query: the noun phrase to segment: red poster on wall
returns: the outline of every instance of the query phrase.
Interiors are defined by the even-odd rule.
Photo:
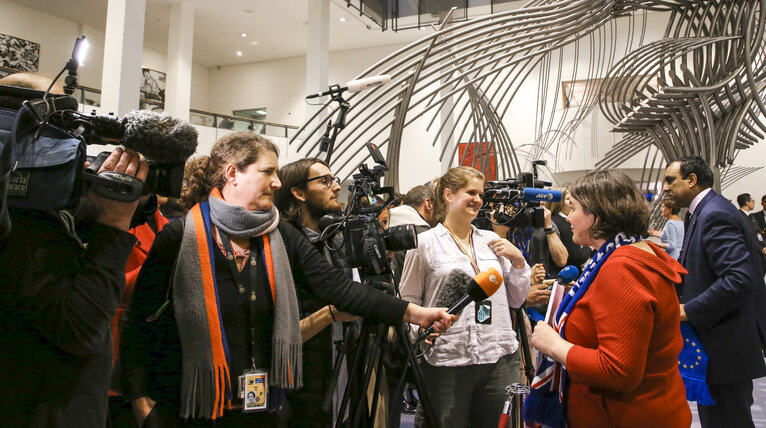
[[[484,174],[487,181],[491,181],[496,180],[496,156],[494,144],[490,142],[474,143],[459,143],[458,158],[460,166],[470,166],[480,171]]]

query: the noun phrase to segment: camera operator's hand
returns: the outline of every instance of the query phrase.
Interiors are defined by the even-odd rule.
[[[97,196],[92,190],[86,195],[94,207],[96,207],[99,213],[96,221],[125,231],[129,230],[130,222],[139,200],[132,202],[122,202],[111,200]],[[98,172],[109,171],[124,173],[128,175],[134,176],[143,182],[146,178],[149,168],[147,162],[141,162],[138,154],[131,150],[119,148],[114,149],[104,162]]]
[[[543,205],[542,207],[544,211],[544,226],[546,229],[552,227],[552,214],[550,210],[548,207]]]
[[[540,304],[544,304],[548,302],[550,298],[551,292],[548,288],[548,285],[544,283],[539,284],[531,285],[530,290],[527,296],[525,303],[527,307],[531,306],[535,306]]]
[[[531,267],[531,285],[541,284],[545,278],[546,274],[544,265],[541,263],[537,263]]]
[[[505,238],[500,238],[498,239],[494,239],[488,243],[490,247],[495,253],[496,255],[504,257],[511,261],[515,269],[522,269],[526,265],[526,261],[522,253],[518,248]]]
[[[458,318],[457,315],[451,315],[447,313],[448,308],[423,307],[413,303],[408,303],[404,317],[405,322],[418,325],[427,329],[433,323],[434,329],[437,333],[442,333],[452,326],[452,323]]]

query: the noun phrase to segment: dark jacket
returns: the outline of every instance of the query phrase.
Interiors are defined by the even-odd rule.
[[[689,222],[679,260],[689,272],[680,287],[680,302],[685,305],[685,311],[709,355],[707,382],[712,385],[729,384],[756,378],[766,375],[766,370],[759,340],[755,311],[763,311],[763,307],[757,307],[765,285],[760,270],[755,242],[749,238],[750,229],[746,220],[728,200],[711,190],[699,204]]]
[[[333,366],[334,345],[333,340],[333,325],[330,325],[303,344],[303,388],[289,395],[288,400],[291,406],[289,426],[294,428],[301,427],[327,427],[332,426],[332,410],[326,412],[322,410],[323,401],[330,382]],[[324,241],[317,241],[320,237],[318,233],[308,228],[302,228],[302,232],[317,250],[324,255],[325,259],[335,267],[343,270],[347,277],[351,278],[351,270],[347,265],[342,238],[338,235],[334,236],[332,247],[338,249],[332,252],[325,246]],[[302,319],[327,306],[327,302],[323,301],[307,288],[299,287],[296,291]]]
[[[92,228],[87,250],[71,232],[71,225],[56,214],[37,211],[11,210],[13,228],[9,237],[0,243],[0,377],[4,390],[0,405],[1,425],[12,427],[103,427],[107,417],[107,398],[112,358],[112,349],[110,323],[119,303],[125,280],[125,266],[136,238],[128,233],[99,223]]]
[[[121,340],[121,363],[123,371],[122,394],[128,401],[146,395],[157,401],[167,403],[174,407],[178,407],[181,373],[181,347],[173,310],[172,293],[170,289],[170,303],[164,313],[153,323],[146,322],[146,317],[156,312],[166,299],[173,264],[179,251],[183,228],[183,222],[172,222],[159,233],[139,275],[131,302],[126,311]],[[378,319],[387,323],[401,323],[407,303],[354,283],[337,270],[332,268],[301,233],[283,220],[278,227],[284,241],[296,288],[306,288],[325,301],[335,304],[339,309]]]

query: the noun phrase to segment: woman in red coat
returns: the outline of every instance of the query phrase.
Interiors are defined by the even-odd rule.
[[[531,343],[546,356],[533,383],[534,390],[525,406],[525,414],[532,420],[553,416],[552,420],[542,421],[554,426],[564,424],[561,416],[555,421],[557,402],[570,427],[690,427],[691,417],[684,385],[678,369],[678,357],[684,345],[680,330],[679,305],[674,286],[687,271],[658,247],[641,239],[648,227],[648,208],[643,196],[629,177],[618,171],[595,171],[579,179],[571,190],[572,211],[568,217],[576,243],[599,249],[574,286],[561,302],[552,327],[544,322],[538,322]]]

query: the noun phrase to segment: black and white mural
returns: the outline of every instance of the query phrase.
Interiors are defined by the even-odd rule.
[[[0,67],[21,71],[38,72],[40,48],[40,44],[12,36],[0,33]]]

